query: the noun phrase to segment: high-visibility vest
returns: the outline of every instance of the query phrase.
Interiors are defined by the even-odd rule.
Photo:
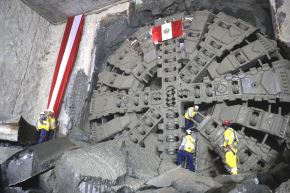
[[[238,139],[236,133],[236,131],[235,130],[231,128],[227,128],[224,132],[224,146],[225,148],[230,147],[233,152],[236,153],[237,153],[238,143]]]
[[[191,153],[193,153],[195,150],[195,139],[190,135],[186,135],[184,138],[185,142],[183,143],[185,143],[184,146],[184,151]]]
[[[186,119],[190,120],[194,118],[195,117],[197,113],[194,108],[195,107],[192,107],[188,108],[184,116]]]
[[[48,118],[45,119],[47,120],[42,120],[42,122],[39,116],[38,119],[37,130],[45,129],[43,130],[49,131],[50,127],[50,124]]]
[[[50,130],[54,130],[56,127],[56,121],[54,117],[50,117],[50,115],[48,119],[49,121],[50,126],[49,124],[50,127]]]

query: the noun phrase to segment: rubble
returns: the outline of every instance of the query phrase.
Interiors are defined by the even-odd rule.
[[[288,11],[289,11],[290,5],[289,1],[283,0],[269,0],[271,6],[271,10],[273,25],[275,36],[278,40],[280,44],[280,45],[283,49],[282,52],[289,60],[290,56],[287,52],[289,52],[290,43],[290,39],[289,32],[290,32],[289,27],[289,19],[290,19]]]
[[[91,187],[95,189],[96,192],[99,188],[105,191],[110,191],[112,187],[120,183],[120,184],[124,182],[126,173],[127,173],[126,158],[125,154],[121,151],[119,146],[115,144],[110,142],[101,143],[88,147],[83,148],[65,153],[56,164],[55,171],[56,180],[57,184],[57,191],[64,193],[86,192],[86,187]]]
[[[220,187],[221,185],[212,179],[212,178],[199,175],[198,174],[188,173],[189,174],[185,175],[177,180],[176,180],[172,182],[172,186],[176,189],[181,192],[195,192],[199,193],[206,192],[211,189]]]
[[[50,193],[54,193],[58,192],[56,190],[56,178],[54,173],[54,169],[53,169],[51,170],[50,170],[46,172],[39,175],[39,185],[44,192]]]
[[[38,135],[39,135],[34,126],[29,124],[22,116],[18,116],[7,114],[1,114],[0,117],[0,139],[4,141],[8,141],[12,143],[17,143],[23,145],[28,145],[35,144],[37,141]]]
[[[18,134],[20,125],[19,124],[21,116],[14,117],[10,117],[8,118],[1,116],[0,121],[0,138],[1,140],[5,140],[15,142],[19,141],[18,140]]]
[[[0,164],[4,163],[6,160],[16,153],[22,150],[24,148],[17,146],[8,146],[6,147],[0,147]]]
[[[10,157],[10,158],[1,164],[1,179],[2,185],[7,186],[12,186],[18,184],[27,180],[37,175],[41,174],[41,173],[54,167],[56,162],[64,152],[73,149],[77,147],[69,141],[71,140],[64,138],[59,138],[57,139],[51,140],[45,143],[40,144],[26,148]]]
[[[194,191],[200,192],[204,192],[214,187],[220,187],[220,184],[216,182],[211,178],[209,177],[205,177],[180,167],[176,167],[176,168],[170,170],[160,175],[155,178],[153,178],[146,182],[147,185],[150,185],[156,187],[168,187],[172,185],[174,188],[182,192],[186,192],[196,190]]]
[[[135,192],[140,189],[144,187],[145,185],[145,181],[143,180],[138,179],[130,177],[127,177],[124,184],[115,186],[112,187],[112,190],[116,192]]]
[[[146,190],[138,191],[135,193],[181,193],[172,187],[167,187],[165,188],[156,189],[152,189]]]
[[[131,146],[123,150],[127,152],[127,159],[128,175],[137,179],[140,179],[146,181],[158,175],[158,170],[160,162],[160,158],[153,152],[149,150],[147,149],[149,148],[143,148],[139,146],[135,145]]]
[[[10,186],[9,188],[5,188],[3,191],[5,192],[3,193],[32,193],[32,191],[26,190],[21,189],[23,188],[17,187],[13,187],[11,188]]]
[[[282,183],[275,191],[275,193],[288,193],[290,190],[290,180],[287,181]]]

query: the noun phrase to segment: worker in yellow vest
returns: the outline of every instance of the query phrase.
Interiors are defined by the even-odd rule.
[[[196,115],[199,108],[200,107],[196,105],[192,107],[190,107],[188,108],[184,116],[185,118],[185,130],[187,130],[193,128],[194,124],[193,119]]]
[[[48,140],[49,130],[50,132],[50,126],[49,119],[46,113],[47,112],[41,112],[39,115],[37,125],[37,131],[40,132],[40,136],[38,142],[39,143],[40,143],[44,142]]]
[[[225,161],[226,167],[232,175],[236,175],[238,172],[238,168],[237,164],[238,160],[237,154],[238,148],[238,138],[236,132],[233,128],[230,127],[230,121],[226,120],[222,124],[225,129],[224,134],[224,144],[223,144],[225,152]]]
[[[179,148],[179,150],[177,154],[177,165],[182,165],[183,162],[185,158],[187,159],[188,167],[189,170],[195,172],[195,163],[194,165],[195,154],[196,140],[192,135],[192,130],[186,130],[186,135],[183,139],[181,144]]]
[[[49,135],[49,139],[52,139],[54,135],[55,131],[57,125],[55,117],[54,112],[53,110],[48,110],[47,113],[48,118],[50,126]]]

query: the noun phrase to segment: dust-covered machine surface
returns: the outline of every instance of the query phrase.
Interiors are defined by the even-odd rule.
[[[136,33],[123,43],[117,51],[109,57],[106,68],[98,75],[98,82],[92,95],[89,116],[91,131],[91,139],[94,143],[109,140],[113,140],[128,144],[138,144],[142,147],[150,145],[162,159],[169,159],[174,161],[176,152],[183,138],[184,114],[185,110],[194,104],[200,106],[200,110],[196,119],[198,132],[197,163],[197,171],[205,174],[214,176],[221,173],[217,163],[224,158],[222,149],[223,135],[222,121],[227,119],[232,121],[234,129],[238,131],[239,145],[239,168],[240,172],[255,171],[266,171],[278,161],[279,156],[287,146],[289,139],[290,62],[282,57],[275,42],[264,35],[255,27],[244,21],[222,13],[214,14],[207,11],[198,11],[189,16],[181,14],[155,20],[153,25],[157,25],[183,18],[184,36],[178,38],[165,41],[157,45],[153,44],[150,35],[150,26],[141,27]]]

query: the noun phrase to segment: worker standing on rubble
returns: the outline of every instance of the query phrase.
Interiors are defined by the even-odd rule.
[[[48,140],[48,137],[50,129],[50,124],[48,116],[46,112],[41,112],[39,115],[37,125],[37,131],[40,132],[40,136],[38,142],[38,144],[44,142]]]
[[[185,158],[187,159],[188,167],[189,170],[193,172],[195,172],[195,165],[193,161],[194,161],[195,157],[195,152],[196,140],[192,135],[192,130],[188,129],[187,131],[186,129],[186,136],[184,136],[184,137],[178,151],[177,156],[177,164],[178,166],[182,165],[183,162]]]
[[[223,144],[225,152],[225,157],[226,167],[232,175],[236,175],[238,173],[238,169],[237,165],[238,159],[237,155],[238,147],[238,140],[236,132],[233,128],[230,127],[230,123],[231,124],[229,120],[225,120],[222,125],[225,129],[224,134],[224,144]]]
[[[185,118],[185,131],[193,127],[194,125],[193,119],[196,115],[199,108],[199,106],[195,105],[196,106],[190,107],[188,108],[184,116]]]

